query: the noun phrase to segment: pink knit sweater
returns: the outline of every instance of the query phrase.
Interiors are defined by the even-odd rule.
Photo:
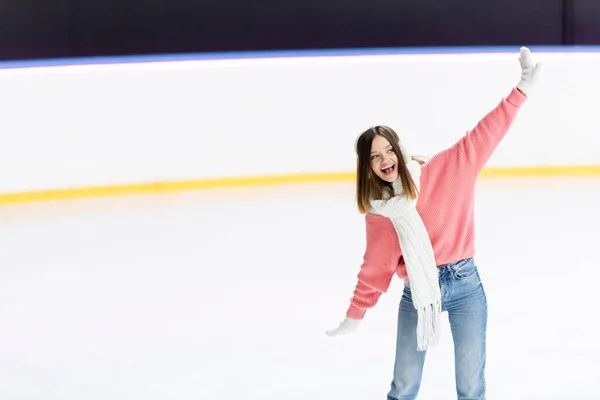
[[[434,156],[422,166],[421,185],[417,206],[432,243],[437,265],[442,265],[474,256],[474,197],[476,180],[479,173],[510,128],[526,98],[518,89],[514,88],[509,94],[470,131],[452,146]],[[375,306],[381,294],[386,292],[395,274],[401,279],[408,280],[396,232],[389,218],[372,214],[366,214],[366,249],[351,303],[346,315],[350,318],[360,319],[364,317],[366,310]]]

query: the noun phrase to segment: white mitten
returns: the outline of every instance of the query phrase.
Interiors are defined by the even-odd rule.
[[[535,63],[534,62],[531,56],[530,51],[527,47],[521,47],[519,60],[521,67],[522,72],[521,75],[521,79],[516,87],[522,92],[526,95],[530,92],[536,81],[538,75],[541,68],[541,62]]]
[[[360,324],[360,320],[357,320],[346,317],[340,324],[337,328],[328,331],[325,333],[329,336],[336,336],[341,335],[348,334],[356,330]]]

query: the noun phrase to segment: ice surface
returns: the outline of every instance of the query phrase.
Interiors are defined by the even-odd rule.
[[[122,197],[0,207],[0,398],[10,400],[117,400],[342,399],[346,400],[385,399],[392,374],[397,310],[402,284],[397,278],[375,308],[368,312],[359,330],[350,336],[330,338],[324,332],[340,323],[348,306],[364,250],[364,218],[355,210],[353,183],[342,183],[213,190],[175,194]],[[600,399],[600,360],[598,295],[600,210],[600,178],[481,180],[476,205],[477,261],[489,300],[487,384],[489,400]],[[419,400],[455,399],[453,353],[449,326],[444,326],[442,343],[428,353]]]

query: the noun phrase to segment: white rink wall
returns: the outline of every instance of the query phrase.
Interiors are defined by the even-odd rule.
[[[518,47],[513,52],[482,54],[432,54],[368,56],[267,58],[88,65],[0,70],[0,193],[191,179],[353,171],[355,166],[354,140],[361,131],[375,124],[386,124],[396,129],[415,151],[428,156],[452,144],[500,101],[519,81]],[[600,165],[600,52],[536,52],[532,46],[533,56],[544,63],[541,79],[506,139],[487,165],[493,167]]]

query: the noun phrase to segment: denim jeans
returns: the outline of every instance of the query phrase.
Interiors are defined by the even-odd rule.
[[[447,312],[454,344],[456,393],[459,400],[484,400],[486,390],[484,374],[486,359],[487,300],[474,259],[470,258],[438,267],[440,271],[439,280],[442,298],[442,311]],[[412,303],[410,285],[405,285],[403,295],[399,305],[396,352],[393,378],[387,400],[411,400],[416,399],[420,386],[426,353],[417,351],[416,327],[417,323],[417,313]]]

